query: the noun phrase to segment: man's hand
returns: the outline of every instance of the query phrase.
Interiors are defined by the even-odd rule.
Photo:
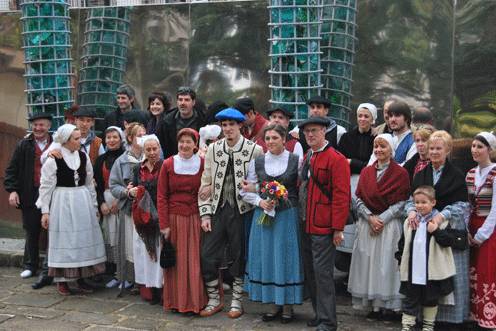
[[[166,240],[169,239],[170,233],[170,227],[166,227],[168,228],[161,229],[160,231]]]
[[[41,224],[44,229],[48,229],[49,223],[49,215],[48,213],[44,213],[43,215],[42,213]]]
[[[209,186],[204,186],[200,188],[199,193],[199,195],[200,199],[204,201],[209,199],[211,195],[211,185],[207,185]]]
[[[210,232],[212,230],[211,225],[211,217],[209,216],[202,216],[201,219],[201,228],[202,228],[204,232]]]
[[[334,231],[333,236],[333,244],[336,246],[340,246],[344,239],[344,236],[343,231]]]
[[[20,199],[18,193],[14,191],[15,192],[11,192],[9,196],[9,202],[10,206],[18,208],[20,204]]]
[[[47,156],[51,158],[53,158],[62,159],[63,157],[63,156],[60,149],[54,149],[50,151]]]

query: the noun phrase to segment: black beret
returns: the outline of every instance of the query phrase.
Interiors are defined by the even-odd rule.
[[[241,98],[237,99],[233,107],[234,108],[238,110],[242,113],[245,114],[251,110],[254,110],[254,103],[250,98],[244,97],[246,98]]]
[[[331,122],[329,118],[323,117],[311,117],[298,124],[299,129],[303,129],[306,125],[313,124],[321,125],[325,127],[327,127],[329,126]]]
[[[33,113],[29,115],[28,120],[30,122],[39,119],[47,119],[51,121],[53,120],[53,116],[51,114],[43,112],[34,114]]]
[[[266,111],[267,116],[270,116],[272,113],[277,112],[281,112],[287,117],[291,119],[292,117],[293,119],[293,113],[286,109],[281,107],[277,107]]]
[[[316,95],[318,96],[314,96],[307,100],[307,105],[316,104],[321,104],[328,108],[332,105],[331,104],[329,100],[324,97],[320,96]]]
[[[130,123],[136,122],[142,124],[146,126],[147,122],[146,113],[140,110],[130,110],[132,111],[125,112],[122,117],[125,122]]]
[[[94,108],[82,107],[74,113],[73,116],[77,118],[78,117],[83,117],[96,118],[97,116],[96,110]]]

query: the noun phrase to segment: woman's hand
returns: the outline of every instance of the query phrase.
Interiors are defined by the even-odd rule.
[[[133,187],[129,189],[128,190],[128,196],[133,197],[131,198],[136,198],[138,189],[138,187]]]
[[[106,203],[105,202],[100,205],[100,210],[103,216],[105,216],[109,214],[110,213],[110,209]]]
[[[267,201],[268,200],[261,200],[259,204],[260,207],[265,211],[269,212],[273,210],[275,206],[275,201],[271,200]]]
[[[204,201],[209,199],[211,195],[211,185],[207,185],[209,186],[204,186],[200,188],[199,193],[199,195],[200,199]]]
[[[427,227],[427,231],[430,233],[432,233],[437,230],[439,225],[438,224],[438,223],[433,220],[435,219],[432,219],[432,220],[428,222]]]
[[[54,149],[50,151],[47,155],[48,157],[53,158],[62,159],[63,157],[63,156],[60,149]]]
[[[373,236],[378,235],[382,232],[384,225],[384,224],[377,215],[370,215],[369,218],[368,222],[371,229],[370,234]]]
[[[474,239],[470,233],[469,232],[468,237],[469,245],[472,246],[478,247],[478,246],[482,245],[482,242],[480,242]]]
[[[436,222],[438,226],[444,221],[444,216],[440,213],[437,214],[437,215],[432,218],[432,221]]]
[[[42,213],[41,224],[44,229],[48,229],[49,223],[49,215],[48,213],[44,213],[43,215]]]
[[[111,209],[110,207],[110,212],[115,215],[117,214],[119,210],[118,203],[119,202],[116,198],[112,204]]]
[[[252,183],[245,179],[243,179],[242,182],[242,189],[243,191],[249,193],[247,192],[256,193],[256,185]]]
[[[419,222],[417,218],[417,212],[415,211],[410,211],[408,214],[408,218],[407,218],[409,226],[411,229],[416,230],[418,226]]]
[[[166,227],[168,228],[160,229],[160,231],[164,237],[165,240],[169,239],[170,233],[170,227]]]

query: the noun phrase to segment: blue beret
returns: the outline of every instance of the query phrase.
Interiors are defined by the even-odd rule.
[[[226,108],[215,115],[215,118],[220,121],[227,120],[233,120],[237,122],[244,122],[245,118],[243,114],[236,109],[232,108]]]

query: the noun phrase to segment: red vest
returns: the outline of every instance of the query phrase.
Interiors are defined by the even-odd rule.
[[[34,164],[34,168],[33,181],[34,187],[39,187],[40,185],[41,171],[41,165],[42,167],[41,160],[41,156],[49,147],[51,143],[51,138],[48,138],[48,141],[46,145],[42,151],[35,140],[34,141],[35,151]]]

